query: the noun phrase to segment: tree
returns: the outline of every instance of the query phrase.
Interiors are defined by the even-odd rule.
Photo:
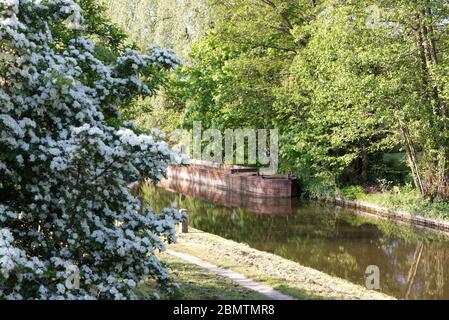
[[[186,107],[184,126],[201,119],[204,126],[221,128],[277,126],[281,133],[281,168],[298,172],[304,180],[318,178],[335,187],[353,166],[360,166],[359,177],[352,182],[366,181],[369,161],[386,152],[403,152],[407,154],[411,174],[421,197],[449,199],[448,98],[448,24],[449,10],[446,1],[414,0],[389,1],[371,0],[342,2],[335,0],[311,1],[285,0],[211,1],[213,26],[205,37],[196,43],[192,52],[193,65],[183,69],[171,92],[184,98]]]
[[[231,129],[248,127],[257,128],[268,128],[272,126],[274,117],[273,106],[277,90],[281,84],[289,65],[295,56],[298,46],[293,35],[293,28],[304,23],[308,1],[276,1],[254,0],[220,1],[210,0],[212,27],[205,36],[195,43],[191,53],[192,63],[180,72],[179,81],[174,83],[175,87],[183,89],[179,91],[172,90],[168,93],[175,97],[180,96],[184,99],[187,106],[183,124],[189,127],[194,120],[202,121],[205,128]]]
[[[166,285],[171,277],[154,253],[164,249],[164,240],[175,241],[174,225],[182,219],[181,213],[167,209],[159,214],[142,208],[126,185],[131,181],[147,178],[157,181],[162,178],[168,165],[179,160],[156,132],[151,136],[140,131],[131,123],[121,121],[118,107],[138,96],[152,95],[159,84],[158,73],[171,68],[180,63],[171,50],[154,48],[145,54],[126,48],[118,58],[109,55],[110,63],[100,60],[97,48],[83,28],[83,17],[79,5],[71,0],[28,1],[24,0],[0,0],[0,161],[0,299],[122,299],[135,298],[134,290],[140,281],[148,277],[154,278],[162,285]],[[74,275],[74,270],[79,270],[80,288],[67,288],[66,280]]]
[[[361,180],[367,180],[366,162],[369,157],[386,150],[391,150],[398,145],[396,122],[391,102],[391,98],[403,99],[410,93],[396,94],[410,70],[409,65],[402,60],[403,74],[385,72],[396,68],[398,44],[388,30],[378,29],[371,29],[366,25],[369,20],[368,2],[342,3],[335,1],[325,1],[315,8],[317,17],[296,33],[297,41],[302,41],[307,43],[296,57],[290,68],[291,77],[285,81],[276,103],[278,125],[283,126],[284,138],[283,151],[284,157],[307,176],[322,178],[322,183],[336,184],[344,172],[357,161],[362,160]]]

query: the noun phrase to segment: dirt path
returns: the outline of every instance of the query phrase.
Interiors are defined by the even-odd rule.
[[[178,252],[171,250],[167,250],[166,253],[170,255],[181,259],[188,262],[196,265],[207,270],[230,279],[239,285],[249,289],[253,290],[266,296],[274,300],[294,300],[294,298],[281,293],[268,286],[254,281],[249,279],[243,275],[226,269],[220,268],[212,264],[206,262],[194,256],[183,253]]]

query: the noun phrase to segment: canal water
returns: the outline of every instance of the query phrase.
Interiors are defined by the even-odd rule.
[[[328,206],[321,204],[288,199],[278,200],[265,200],[231,193],[206,187],[177,185],[168,190],[150,186],[144,187],[143,194],[146,203],[156,211],[166,207],[188,208],[191,227],[239,242],[247,244],[253,248],[272,253],[301,264],[364,286],[367,266],[378,266],[380,270],[380,279],[381,291],[401,299],[449,299],[449,238],[439,233],[408,225],[377,219],[351,210]]]

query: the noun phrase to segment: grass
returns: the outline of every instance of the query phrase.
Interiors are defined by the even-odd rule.
[[[227,240],[217,236],[196,230],[192,228],[190,233],[180,235],[178,243],[170,246],[170,249],[192,255],[222,268],[231,270],[242,274],[251,279],[270,286],[283,293],[302,300],[321,299],[391,299],[391,297],[375,291],[371,291],[342,279],[331,276],[275,255],[253,249],[246,245]]]
[[[164,259],[170,264],[170,271],[175,281],[179,286],[172,296],[162,295],[160,299],[169,300],[268,300],[266,296],[237,285],[229,279],[213,273],[179,259],[163,254],[160,258]],[[154,283],[148,282],[139,287],[138,292],[140,298],[145,299],[149,297],[155,290]]]
[[[412,215],[420,215],[432,218],[447,220],[449,220],[449,203],[441,201],[433,201],[422,199],[416,190],[409,186],[399,188],[400,192],[397,193],[390,191],[369,194],[365,192],[363,188],[359,186],[352,186],[341,189],[341,195],[344,199],[370,202],[389,209],[408,212]]]

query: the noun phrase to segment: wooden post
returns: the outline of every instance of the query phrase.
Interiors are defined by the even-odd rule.
[[[189,224],[188,211],[187,209],[181,209],[180,212],[186,215],[186,218],[182,223],[180,227],[180,232],[184,234],[188,233],[189,232],[188,229]]]

